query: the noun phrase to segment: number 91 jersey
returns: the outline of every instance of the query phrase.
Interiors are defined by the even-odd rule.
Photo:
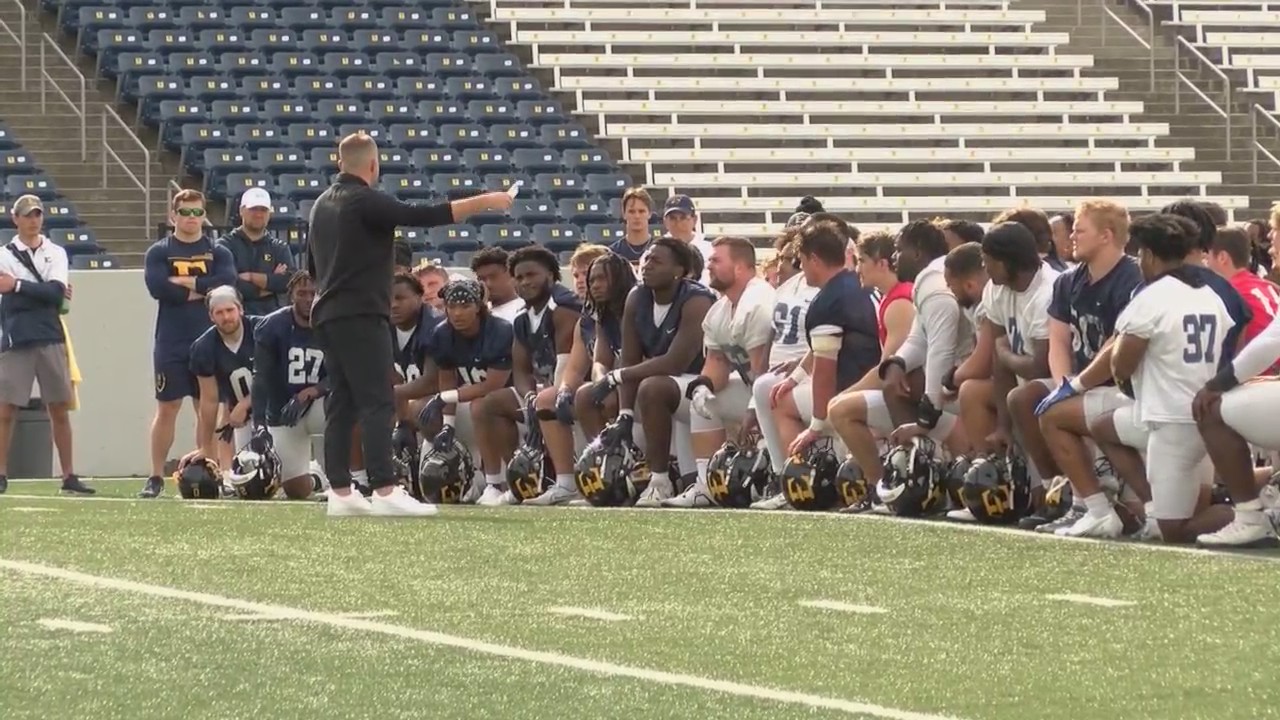
[[[326,377],[323,351],[317,346],[312,328],[300,326],[295,319],[292,307],[288,306],[267,315],[258,328],[256,334],[258,351],[270,354],[274,372],[263,378],[268,394],[267,416],[275,418],[286,403],[301,390],[316,385]]]
[[[189,369],[196,377],[214,377],[217,384],[219,402],[237,404],[251,394],[256,327],[264,318],[256,316],[242,316],[243,334],[239,345],[234,348],[227,345],[216,327],[210,327],[191,345]]]
[[[806,284],[803,273],[798,272],[777,288],[772,316],[774,331],[769,361],[771,367],[783,362],[799,360],[808,352],[808,344],[805,329],[806,316],[810,305],[820,289]]]

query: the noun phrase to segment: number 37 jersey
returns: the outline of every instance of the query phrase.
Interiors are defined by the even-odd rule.
[[[256,372],[261,373],[268,396],[266,411],[269,418],[275,418],[286,403],[301,390],[315,385],[325,378],[324,355],[316,343],[312,327],[299,325],[295,319],[292,306],[288,306],[268,314],[256,330],[257,357],[267,361],[257,363]]]
[[[774,366],[780,363],[798,360],[808,352],[808,344],[805,329],[806,316],[810,305],[820,289],[806,284],[803,273],[798,273],[777,287],[772,317],[773,323],[773,343],[770,351],[769,364]]]

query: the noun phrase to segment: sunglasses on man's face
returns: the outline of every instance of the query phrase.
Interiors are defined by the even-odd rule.
[[[179,216],[186,217],[203,217],[206,211],[202,208],[180,208],[175,211]]]

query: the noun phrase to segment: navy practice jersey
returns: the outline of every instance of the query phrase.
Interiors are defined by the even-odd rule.
[[[223,403],[237,404],[251,395],[256,327],[264,318],[256,316],[242,316],[243,333],[239,347],[233,350],[227,345],[216,327],[209,328],[191,345],[189,368],[196,377],[214,377],[218,387],[218,399]]]
[[[407,334],[392,325],[391,331],[395,370],[403,382],[411,382],[421,375],[428,357],[429,343],[431,335],[435,328],[444,318],[427,304],[423,304],[417,325]]]
[[[558,284],[553,286],[551,297],[541,313],[535,313],[531,308],[527,308],[516,317],[513,323],[514,340],[524,347],[531,360],[535,382],[539,385],[548,385],[553,381],[556,363],[556,334],[553,321],[553,313],[556,308],[566,308],[581,314],[582,306],[581,301],[567,288]]]
[[[153,244],[146,252],[144,264],[144,279],[149,292],[158,302],[153,355],[157,362],[187,361],[191,345],[212,324],[203,299],[190,299],[189,290],[169,281],[171,277],[195,277],[195,291],[202,295],[221,285],[234,285],[236,278],[233,258],[230,251],[205,237],[191,243],[179,241],[172,234]]]
[[[1068,325],[1072,332],[1073,373],[1079,373],[1090,363],[1114,332],[1116,320],[1143,282],[1142,272],[1136,259],[1126,255],[1103,277],[1091,283],[1087,264],[1082,263],[1062,274],[1055,280],[1048,312],[1049,316]]]
[[[602,324],[589,314],[583,314],[580,319],[579,329],[584,343],[590,356],[594,357],[594,345],[598,337],[607,343],[608,352],[616,359],[621,355],[621,322],[619,318],[613,317],[607,317]],[[602,327],[604,331],[602,336],[599,331]]]
[[[458,386],[477,384],[485,380],[489,370],[509,370],[513,367],[511,353],[514,336],[512,324],[491,314],[482,319],[479,333],[472,337],[466,337],[457,332],[447,321],[439,323],[431,334],[428,354],[440,369],[456,371]]]
[[[643,255],[651,245],[651,240],[642,245],[636,246],[629,244],[624,237],[611,244],[608,249],[614,254],[619,256],[626,260],[633,265],[637,265]]]
[[[711,291],[697,282],[684,279],[679,281],[674,299],[661,323],[655,321],[655,302],[652,290],[644,286],[638,286],[632,292],[635,297],[636,310],[634,321],[641,348],[642,359],[649,359],[663,355],[667,352],[678,330],[684,304],[689,300],[696,297],[704,297],[713,302],[716,298]],[[687,374],[697,374],[701,372],[705,357],[701,350],[689,367],[683,371]]]
[[[274,424],[282,408],[291,398],[304,389],[317,385],[326,377],[323,352],[316,343],[313,328],[299,325],[294,316],[292,307],[286,307],[267,315],[257,327],[255,349],[255,374],[253,407],[255,420],[262,416],[268,424]]]
[[[810,347],[815,336],[830,335],[841,337],[841,345],[837,358],[837,392],[850,387],[880,363],[881,352],[876,307],[869,292],[862,287],[856,275],[846,269],[836,274],[820,289],[808,308],[805,320],[805,328]]]

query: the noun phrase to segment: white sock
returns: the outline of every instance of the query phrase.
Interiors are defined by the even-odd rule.
[[[362,470],[356,470],[351,473],[353,482],[360,485],[367,486],[368,484],[367,470],[360,469]]]
[[[1111,503],[1103,492],[1099,492],[1083,498],[1083,502],[1090,516],[1097,518],[1105,517],[1109,515],[1113,512]]]
[[[556,477],[556,486],[564,490],[570,490],[576,492],[577,488],[574,474],[558,474]]]
[[[671,487],[671,481],[667,472],[651,472],[650,484],[655,487],[661,487],[669,490]]]
[[[491,474],[485,473],[485,482],[489,485],[502,485],[505,481],[504,475],[500,474]]]
[[[705,486],[707,482],[709,459],[702,458],[695,460],[698,481],[701,485]]]

